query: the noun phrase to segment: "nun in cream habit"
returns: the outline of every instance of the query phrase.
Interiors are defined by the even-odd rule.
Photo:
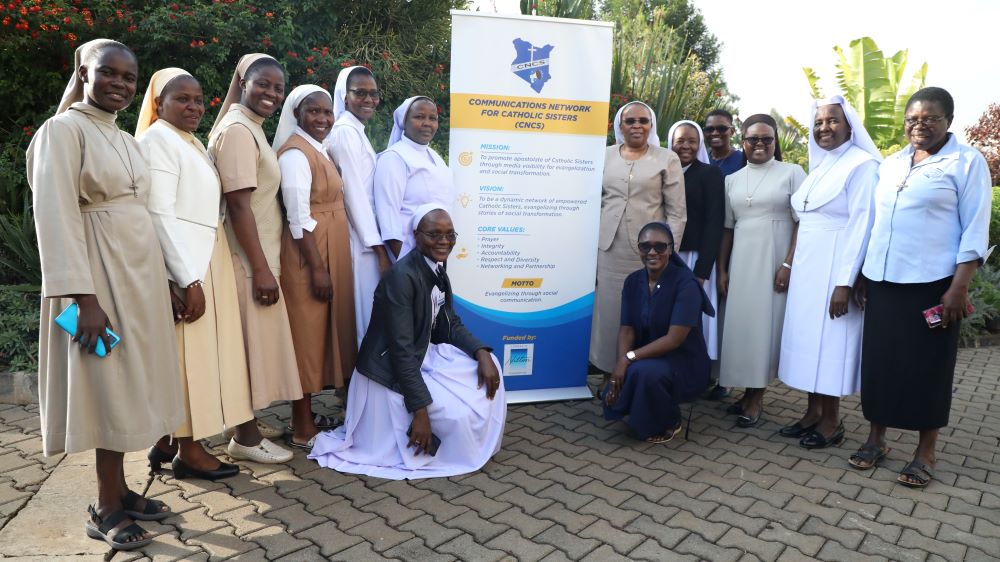
[[[426,128],[411,125],[408,133],[406,124],[412,109],[417,110],[432,109],[433,131],[437,131],[437,107],[431,99],[425,96],[414,96],[404,101],[393,113],[393,126],[389,140],[389,147],[379,155],[375,171],[375,207],[382,238],[391,251],[394,244],[400,244],[398,255],[390,254],[395,262],[414,248],[414,237],[410,227],[415,209],[427,203],[437,203],[450,212],[456,196],[451,170],[438,153],[427,144],[432,138],[416,139]]]
[[[863,262],[874,217],[873,197],[881,155],[854,109],[840,95],[813,103],[809,141],[810,173],[799,189],[791,197],[791,204],[800,219],[785,313],[778,375],[785,384],[804,391],[834,397],[842,397],[858,392],[860,388],[860,359],[863,313],[847,299]],[[821,148],[816,139],[817,109],[833,105],[839,106],[850,127],[849,137],[840,145],[828,150]],[[845,310],[834,311],[831,300],[837,288],[848,302]]]
[[[231,251],[221,223],[221,187],[216,170],[204,146],[194,135],[157,116],[161,97],[171,80],[192,79],[190,74],[180,68],[167,68],[154,73],[143,101],[136,132],[139,143],[150,163],[152,186],[147,205],[166,261],[167,273],[178,299],[186,298],[186,288],[200,286],[204,295],[205,313],[194,321],[181,320],[175,324],[182,384],[187,399],[185,406],[186,420],[174,433],[174,437],[200,439],[215,435],[253,418],[249,380]]]
[[[150,170],[135,139],[118,128],[115,114],[84,101],[84,83],[75,72],[55,115],[43,124],[27,149],[27,178],[32,194],[42,272],[39,365],[39,401],[43,452],[47,455],[99,449],[120,452],[143,450],[184,423],[184,409],[167,278],[163,257],[146,203],[150,190]],[[104,358],[91,354],[53,322],[74,300],[73,295],[96,297],[120,343]],[[75,69],[88,61],[90,50],[111,47],[127,50],[125,46],[110,40],[96,40],[77,48]]]

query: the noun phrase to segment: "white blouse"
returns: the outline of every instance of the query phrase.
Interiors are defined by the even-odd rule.
[[[380,246],[382,242],[374,211],[373,181],[376,157],[374,151],[364,131],[364,126],[350,111],[345,111],[337,120],[323,144],[328,155],[339,169],[344,185],[344,200],[351,228],[364,246],[368,248]]]
[[[300,149],[290,149],[283,152],[278,158],[278,162],[281,173],[281,195],[285,208],[290,231],[293,239],[301,239],[304,231],[312,232],[315,228],[317,223],[311,216],[310,200],[312,184],[312,174],[307,157]],[[296,127],[294,133],[304,139],[326,158],[330,158],[324,149],[323,145],[313,138],[300,127]]]
[[[169,279],[183,287],[205,278],[214,246],[216,233],[221,217],[221,186],[216,170],[207,152],[198,140],[188,133],[180,130],[161,119],[153,123],[140,137],[139,143],[150,165],[152,185],[147,203],[165,260]]]
[[[451,170],[439,155],[427,145],[421,145],[404,136],[379,156],[375,171],[375,210],[383,241],[398,240],[403,243],[398,259],[410,251],[414,246],[412,219],[415,208],[428,203],[439,203],[450,212],[456,196]]]
[[[862,272],[869,280],[899,283],[929,283],[955,274],[957,264],[982,259],[986,256],[992,193],[989,169],[984,157],[978,150],[960,143],[953,134],[938,152],[915,165],[911,165],[914,150],[911,145],[885,159],[879,168],[879,180],[875,193],[875,219]]]

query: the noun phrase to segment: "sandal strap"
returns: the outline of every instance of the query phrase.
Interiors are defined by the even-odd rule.
[[[164,504],[158,500],[146,498],[131,490],[130,489],[122,499],[122,503],[126,510],[135,511],[140,511],[135,508],[140,500],[145,500],[145,505],[141,513],[145,515],[154,515],[162,512]]]
[[[882,448],[875,444],[866,443],[855,452],[850,458],[862,461],[873,462],[882,452]]]
[[[926,464],[917,460],[913,460],[905,466],[901,473],[908,476],[915,477],[922,481],[930,481],[933,477],[932,469]]]
[[[128,515],[123,511],[117,511],[110,514],[106,517],[102,517],[94,511],[92,514],[92,518],[98,529],[102,534],[106,535],[124,520],[130,519]]]
[[[140,537],[146,533],[146,529],[134,522],[133,523],[121,529],[112,537],[112,541],[119,543],[127,543],[129,538]]]

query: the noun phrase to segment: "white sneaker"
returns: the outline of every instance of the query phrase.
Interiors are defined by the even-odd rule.
[[[279,439],[284,435],[284,431],[280,428],[276,428],[265,423],[258,419],[256,421],[257,427],[262,436],[266,439]],[[227,438],[232,438],[235,434],[235,428],[228,428],[222,434]]]
[[[264,464],[276,464],[290,461],[294,457],[293,452],[279,446],[265,438],[258,445],[250,447],[241,445],[232,438],[227,447],[227,452],[231,458],[241,460],[248,460]]]

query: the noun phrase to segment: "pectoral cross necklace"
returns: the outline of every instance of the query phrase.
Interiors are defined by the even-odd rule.
[[[749,190],[750,180],[749,168],[746,177],[746,197],[745,199],[747,208],[752,207],[752,201],[754,196],[761,185],[766,178],[770,171],[772,167],[768,167],[768,168],[762,177],[758,182],[756,186],[752,192]]]
[[[846,151],[840,154],[823,172],[809,187],[805,195],[802,211],[805,212],[809,202],[809,198],[814,188],[821,183],[822,180],[825,176],[836,164],[839,160],[846,152]]]
[[[128,149],[128,145],[124,138],[122,131],[118,129],[119,134],[128,159],[128,164],[126,164],[126,160],[108,136],[104,134],[99,125],[88,115],[84,114],[97,130],[102,137],[106,140],[119,158],[130,179],[130,183],[129,187],[132,191],[134,197],[138,197],[135,173],[131,158],[131,154]]]

